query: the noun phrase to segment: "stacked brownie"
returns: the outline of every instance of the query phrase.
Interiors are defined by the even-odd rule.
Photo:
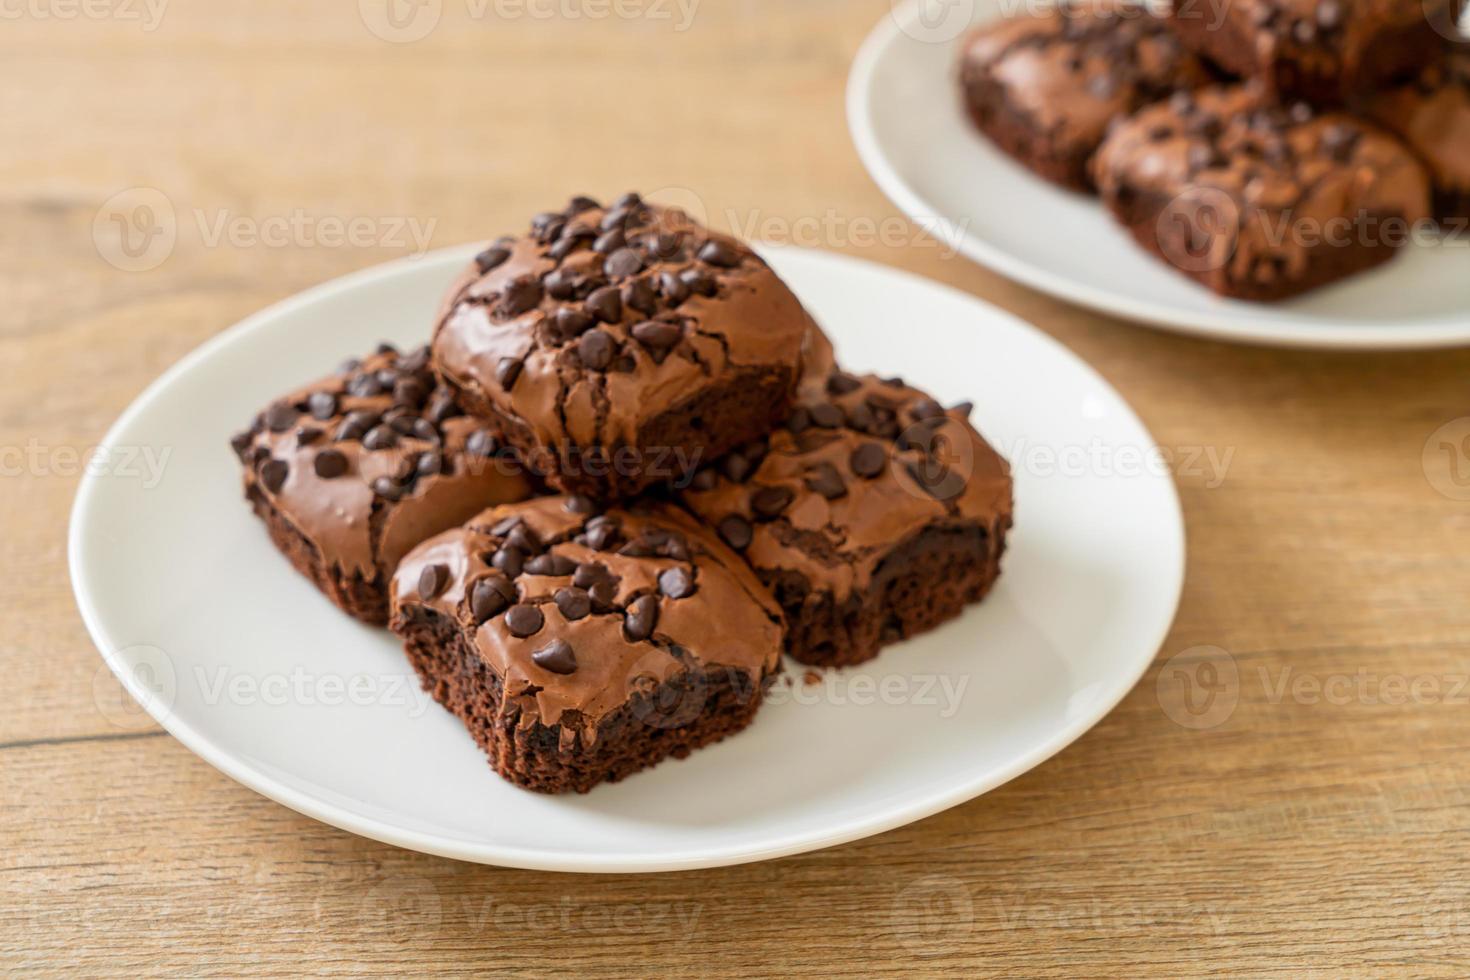
[[[1470,187],[1470,101],[1464,54],[1454,50],[1461,0],[1179,0],[1167,10],[1135,0],[1074,0],[987,24],[967,39],[960,71],[966,106],[977,126],[1007,152],[1042,176],[1077,190],[1094,190],[1142,247],[1220,295],[1263,301],[1291,297],[1386,262],[1432,220],[1464,217]]]
[[[539,792],[586,791],[740,731],[751,722],[786,652],[807,665],[848,665],[875,657],[882,645],[933,628],[984,596],[995,582],[1011,518],[1011,482],[1007,465],[968,423],[968,407],[947,408],[899,380],[849,374],[838,366],[831,344],[784,282],[747,246],[630,193],[607,206],[583,197],[485,248],[449,289],[428,347],[403,356],[388,347],[269,407],[236,442],[250,500],[292,562],[345,610],[397,632],[427,690],[463,721],[502,777]]]

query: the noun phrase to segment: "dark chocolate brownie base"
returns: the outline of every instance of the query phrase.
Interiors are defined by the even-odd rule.
[[[1161,218],[1175,205],[1176,199],[1145,193],[1121,196],[1114,202],[1114,214],[1138,244],[1168,266],[1221,296],[1253,302],[1279,302],[1337,282],[1391,261],[1397,254],[1398,249],[1382,242],[1361,241],[1338,247],[1318,247],[1306,253],[1306,269],[1300,276],[1290,277],[1283,275],[1268,281],[1249,281],[1230,276],[1224,268],[1196,268],[1166,247],[1159,232]],[[1373,216],[1374,220],[1381,220],[1386,216]]]
[[[1250,14],[1263,18],[1277,6],[1269,0],[1190,0],[1173,6],[1172,26],[1185,45],[1239,77],[1258,80],[1278,101],[1303,100],[1318,106],[1334,106],[1353,96],[1398,79],[1441,57],[1444,42],[1435,25],[1435,19],[1451,20],[1447,5],[1434,0],[1424,0],[1424,15],[1404,24],[1382,26],[1362,49],[1359,61],[1344,65],[1343,52],[1322,41],[1322,29],[1314,27],[1311,41],[1304,43],[1292,36],[1283,36],[1274,50],[1262,40],[1271,36],[1268,30],[1256,27]]]
[[[1091,193],[1094,189],[1089,167],[1093,149],[1078,150],[1062,148],[1031,122],[1012,109],[1001,86],[983,80],[971,82],[967,95],[967,108],[970,119],[979,130],[1006,154],[1040,177],[1065,188],[1082,193]]]
[[[346,613],[371,625],[386,625],[389,618],[389,600],[387,583],[379,579],[365,580],[359,575],[344,575],[340,568],[329,567],[309,540],[272,505],[258,488],[249,487],[247,497],[255,513],[265,524],[272,542],[298,572],[310,581],[336,605]]]
[[[810,593],[799,575],[787,574],[768,582],[788,617],[788,654],[801,663],[823,667],[845,667],[874,659],[884,645],[916,636],[958,617],[968,605],[984,599],[999,576],[1004,536],[991,548],[984,526],[929,528],[894,548],[875,571],[871,588],[864,594],[852,594],[839,605],[830,592]]]
[[[569,447],[554,455],[538,442],[526,424],[504,413],[473,389],[461,389],[457,398],[463,410],[490,423],[500,437],[552,485],[568,493],[584,494],[599,500],[630,498],[650,488],[662,486],[683,487],[700,466],[762,436],[781,423],[791,411],[793,375],[764,368],[735,373],[728,382],[653,418],[641,429],[638,447]]]
[[[595,747],[563,752],[563,738],[576,738],[573,728],[559,724],[547,726],[536,720],[525,726],[516,709],[502,710],[502,681],[473,650],[458,624],[435,612],[414,606],[393,624],[424,687],[442,706],[461,719],[500,776],[523,788],[549,794],[587,792],[602,782],[616,782],[668,758],[684,759],[693,751],[737,733],[750,724],[774,675],[756,686],[743,672],[712,668],[676,686],[667,682],[630,700],[598,725]]]

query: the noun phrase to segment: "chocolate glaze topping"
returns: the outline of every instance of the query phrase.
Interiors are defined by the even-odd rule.
[[[761,573],[798,573],[815,591],[832,592],[840,601],[855,590],[865,590],[882,558],[903,540],[925,528],[979,522],[991,529],[991,540],[1012,521],[1012,482],[1007,464],[969,424],[967,405],[946,410],[924,393],[895,379],[851,375],[832,369],[820,384],[808,383],[786,427],[696,475],[694,484],[681,500]]]
[[[586,198],[575,198],[564,210],[537,215],[526,234],[499,239],[482,252],[449,291],[432,344],[434,366],[451,384],[476,392],[498,410],[527,424],[537,443],[551,448],[635,445],[641,424],[692,399],[733,368],[773,367],[795,375],[810,319],[796,298],[765,263],[742,243],[700,226],[681,211],[659,208],[630,193],[606,207]]]
[[[1209,234],[1202,243],[1161,241],[1166,254],[1192,255],[1202,247],[1220,255],[1212,267],[1231,280],[1265,283],[1304,275],[1313,241],[1299,231],[1323,233],[1334,220],[1365,215],[1416,222],[1429,215],[1428,179],[1422,167],[1398,141],[1369,124],[1342,113],[1317,113],[1303,102],[1281,107],[1267,103],[1254,85],[1179,93],[1117,125],[1098,153],[1093,166],[1100,191],[1114,206],[1126,212],[1131,201],[1148,195],[1164,203],[1193,194],[1216,227],[1197,229],[1188,223],[1160,222],[1160,236]]]
[[[1367,100],[1363,108],[1368,117],[1398,134],[1429,166],[1435,186],[1438,217],[1445,218],[1470,216],[1470,51],[1455,49],[1444,63],[1430,66],[1412,83],[1378,93]]]
[[[366,358],[347,362],[340,372],[282,398],[256,417],[250,429],[237,435],[231,443],[244,466],[245,489],[265,493],[283,516],[317,549],[327,563],[369,581],[390,572],[402,556],[421,541],[474,515],[488,505],[525,499],[534,492],[517,460],[504,454],[482,424],[458,413],[451,392],[437,384],[428,368],[426,347],[403,355],[386,344]]]
[[[961,75],[967,87],[989,83],[1002,87],[1007,102],[1028,118],[1040,133],[1057,144],[1097,144],[1104,137],[1109,121],[1180,89],[1207,84],[1211,75],[1168,29],[1167,19],[1152,12],[1146,5],[1128,0],[1091,0],[1080,3],[1064,3],[1036,15],[1002,19],[978,29],[968,42]]]
[[[651,685],[701,665],[720,666],[745,673],[755,689],[778,666],[783,637],[780,609],[749,568],[685,513],[665,502],[605,511],[582,497],[551,497],[490,509],[463,526],[427,541],[402,562],[391,584],[396,616],[425,606],[454,619],[472,635],[473,645],[523,713],[521,724],[572,725],[589,745],[599,720]]]

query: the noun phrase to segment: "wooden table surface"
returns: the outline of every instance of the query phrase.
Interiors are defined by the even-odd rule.
[[[426,0],[413,19],[384,20],[383,1],[29,0],[0,7],[0,347],[7,370],[0,394],[1,663],[11,691],[0,725],[0,969],[77,974],[364,972],[824,975],[840,970],[967,975],[1444,974],[1470,970],[1470,656],[1470,444],[1459,444],[1470,409],[1470,352],[1348,356],[1231,347],[1175,337],[1091,315],[1011,284],[916,235],[864,174],[846,133],[842,98],[850,58],[889,0],[702,0],[686,24],[673,0],[620,0],[625,18],[597,19],[599,0]],[[949,282],[1021,315],[1089,360],[1121,390],[1183,466],[1178,477],[1190,531],[1188,583],[1177,623],[1148,675],[1109,718],[1058,757],[986,796],[901,830],[817,853],[743,867],[656,876],[574,876],[476,867],[391,848],[318,824],[231,782],[128,707],[80,623],[69,585],[64,544],[78,458],[146,384],[192,347],[249,313],[322,280],[415,250],[414,228],[435,247],[493,235],[578,190],[608,196],[629,188],[691,188],[717,223],[855,254]],[[158,204],[174,214],[175,241],[119,253],[110,214]]]

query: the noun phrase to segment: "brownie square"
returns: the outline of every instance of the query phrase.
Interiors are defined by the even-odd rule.
[[[1177,91],[1207,84],[1213,79],[1201,61],[1185,50],[1164,19],[1142,3],[1119,0],[1082,0],[989,23],[976,30],[966,42],[960,70],[966,107],[975,125],[1003,150],[1042,177],[1073,190],[1090,191],[1093,185],[1087,164],[1114,119]]]
[[[1388,261],[1411,237],[1412,227],[1430,215],[1429,179],[1423,167],[1398,140],[1367,123],[1341,113],[1317,114],[1300,102],[1288,110],[1265,102],[1258,88],[1243,86],[1178,94],[1165,103],[1147,108],[1116,128],[1098,152],[1094,165],[1103,200],[1136,241],[1179,271],[1223,296],[1259,301],[1278,300],[1297,295]]]
[[[1362,103],[1361,110],[1370,119],[1400,136],[1428,167],[1432,179],[1435,216],[1442,221],[1470,219],[1470,52],[1458,48],[1451,51],[1446,61],[1429,67],[1410,83],[1373,94]]]
[[[1333,104],[1411,73],[1442,54],[1444,37],[1452,36],[1463,0],[1180,0],[1171,6],[1173,27],[1188,46],[1235,74],[1261,83],[1270,97],[1279,101],[1302,100],[1321,105]]]
[[[580,197],[561,211],[538,215],[525,235],[501,239],[481,253],[451,290],[432,343],[434,368],[469,412],[483,418],[557,487],[605,499],[631,496],[648,487],[684,481],[700,464],[768,431],[788,412],[811,319],[787,286],[750,248],[699,225],[682,212],[646,204],[636,195],[626,195],[607,207]]]
[[[522,788],[548,793],[588,790],[737,733],[752,721],[780,664],[783,630],[779,607],[749,569],[711,534],[672,504],[647,502],[628,509],[600,509],[584,496],[546,498],[493,509],[423,544],[403,561],[393,579],[393,630],[400,635],[426,690],[463,721],[500,775]]]
[[[341,371],[282,398],[257,415],[250,427],[231,442],[243,465],[244,493],[275,543],[297,569],[347,613],[372,625],[386,625],[388,618],[388,579],[400,559],[423,540],[458,524],[491,505],[525,499],[535,491],[519,461],[500,447],[482,423],[460,413],[449,390],[435,384],[425,347],[404,355],[386,344],[365,359],[348,361]]]
[[[995,583],[1012,518],[1012,481],[1007,464],[967,422],[967,406],[947,410],[919,390],[871,375],[856,377],[834,369],[819,384],[805,385],[800,401],[782,428],[700,472],[680,500],[744,557],[780,602],[788,620],[787,653],[800,662],[820,666],[844,666],[872,659],[884,644],[916,635],[959,615],[967,604],[981,600]]]

